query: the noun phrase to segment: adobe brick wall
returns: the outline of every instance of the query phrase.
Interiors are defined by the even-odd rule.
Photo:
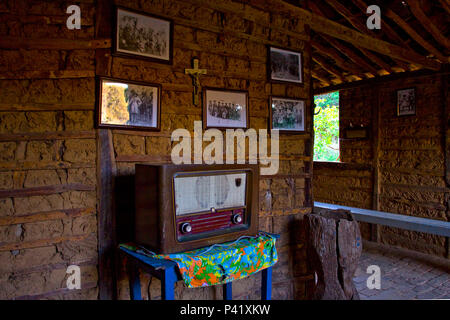
[[[374,85],[361,86],[340,91],[340,122],[341,138],[343,129],[352,124],[356,126],[363,124],[370,127],[371,139],[360,141],[341,140],[341,148],[342,161],[348,163],[334,168],[332,163],[323,169],[320,164],[314,166],[314,196],[316,201],[320,201],[371,209],[375,206],[373,195],[376,164],[379,160],[379,210],[396,213],[447,221],[449,220],[447,199],[449,190],[445,180],[445,118],[444,114],[446,103],[444,99],[445,85],[443,81],[445,75],[421,76],[387,81]],[[444,257],[448,251],[448,244],[444,237],[380,226],[378,232],[379,241],[383,243],[407,248]],[[416,96],[417,114],[413,116],[396,117],[396,89],[416,87]],[[379,147],[377,152],[375,135],[373,130],[375,123],[375,111],[379,108]],[[365,172],[365,179],[358,178],[360,171],[350,170],[353,164],[364,164],[371,168]],[[366,238],[371,235],[366,225]],[[337,185],[341,186],[336,190]]]
[[[7,0],[0,3],[0,35],[11,37],[11,48],[0,50],[0,195],[0,299],[98,299],[98,168],[96,163],[98,155],[98,141],[94,123],[95,95],[95,75],[101,75],[162,84],[161,132],[112,130],[114,154],[117,212],[118,238],[124,240],[130,237],[129,219],[132,214],[132,196],[129,192],[136,162],[159,163],[168,161],[171,148],[170,135],[173,129],[184,128],[193,131],[193,120],[201,120],[201,108],[191,104],[192,80],[183,70],[191,67],[191,57],[200,57],[200,67],[208,69],[208,74],[200,78],[202,86],[248,90],[250,102],[250,127],[258,129],[268,127],[268,98],[273,95],[307,99],[307,109],[311,106],[309,39],[302,18],[269,13],[269,6],[258,1],[199,1],[195,0],[119,1],[115,3],[140,11],[171,17],[174,21],[174,61],[172,66],[135,59],[112,57],[107,48],[101,61],[96,47],[79,47],[94,39],[97,8],[94,0],[79,1],[82,14],[82,30],[71,31],[66,28],[66,8],[73,3],[69,1],[25,1]],[[304,298],[307,275],[305,241],[301,223],[303,214],[310,212],[310,134],[281,136],[280,147],[281,164],[278,175],[261,179],[260,204],[260,225],[262,230],[281,234],[278,246],[280,260],[274,270],[273,297],[283,299]],[[301,86],[268,83],[266,76],[267,48],[268,44],[303,51],[305,84]],[[259,277],[251,277],[235,283],[233,290],[235,298],[258,298]],[[220,288],[189,290],[178,285],[175,298],[192,299],[222,297]],[[66,267],[71,264],[81,265],[83,289],[72,292],[66,289]],[[123,270],[119,275],[118,290],[119,298],[128,299],[128,286]],[[154,280],[150,288],[153,299],[159,297],[159,281]],[[307,112],[306,127],[311,128],[311,115]],[[146,289],[149,279],[143,276],[142,287]]]

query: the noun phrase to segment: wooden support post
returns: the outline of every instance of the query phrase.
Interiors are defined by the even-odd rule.
[[[116,299],[115,262],[115,251],[117,246],[113,197],[114,191],[115,161],[113,148],[112,135],[111,130],[99,129],[97,140],[97,187],[98,209],[98,241],[99,263],[99,298],[107,300]]]
[[[449,124],[450,120],[450,110],[448,90],[448,75],[444,75],[441,77],[442,81],[442,88],[443,110],[444,131],[445,161],[445,178],[447,187],[448,189],[450,186],[450,128]],[[450,194],[447,193],[446,198],[446,214],[449,218],[450,206]],[[446,255],[447,259],[450,259],[450,239],[448,236],[446,239]]]
[[[97,189],[98,211],[98,241],[99,263],[99,299],[109,300],[115,299],[117,295],[116,288],[116,268],[115,251],[117,246],[114,205],[114,180],[116,171],[112,135],[111,131],[100,128],[97,132]],[[98,38],[110,37],[111,32],[112,0],[97,0],[97,5],[95,19],[95,37]],[[95,53],[96,75],[107,75],[108,71],[108,61],[109,49],[97,49]]]
[[[380,112],[380,90],[377,88],[375,91],[376,101],[372,114],[372,128],[373,162],[372,160],[373,168],[373,188],[372,209],[377,211],[380,210],[380,204],[379,200],[380,192],[380,168],[379,164],[380,142]],[[371,241],[375,242],[379,242],[379,225],[375,224],[371,224]]]

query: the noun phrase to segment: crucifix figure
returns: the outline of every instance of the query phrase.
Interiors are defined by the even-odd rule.
[[[206,74],[208,70],[204,69],[199,69],[199,59],[195,57],[194,57],[192,61],[193,67],[192,69],[185,69],[185,74],[186,74],[190,75],[193,79],[193,84],[194,88],[193,95],[193,102],[195,106],[198,106],[199,102],[200,87],[199,76],[202,74]]]

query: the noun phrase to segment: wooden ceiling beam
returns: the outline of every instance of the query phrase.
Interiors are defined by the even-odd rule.
[[[326,85],[324,86],[330,86],[332,83],[332,81],[326,77],[323,76],[316,72],[312,70],[311,73],[312,77],[316,79],[322,83]]]
[[[384,10],[384,14],[393,21],[400,27],[415,41],[425,49],[432,54],[439,60],[444,63],[448,63],[450,60],[448,57],[446,57],[437,49],[416,32],[409,24],[394,12],[388,8]]]
[[[349,63],[343,58],[341,57],[337,51],[337,50],[333,49],[333,47],[326,47],[317,41],[311,40],[312,47],[314,48],[323,55],[326,55],[335,61],[336,65],[342,69],[359,77],[363,77],[363,73],[361,69],[354,65]]]
[[[329,36],[325,35],[321,35],[323,38],[340,51],[344,54],[351,60],[362,68],[370,73],[374,76],[378,75],[378,71],[376,68],[361,57],[350,48],[343,44],[337,40]]]
[[[439,0],[439,1],[441,5],[448,14],[450,14],[450,5],[448,1],[449,0]]]
[[[380,67],[390,74],[394,72],[390,65],[383,60],[375,54],[365,49],[359,48],[360,51],[371,60]]]
[[[407,48],[411,49],[408,43],[388,24],[385,19],[381,15],[381,32],[394,43],[400,44]],[[354,0],[354,4],[362,11],[362,13],[366,14],[368,5],[362,0]],[[396,64],[399,67],[406,71],[410,71],[409,64],[404,62],[397,59],[392,59]],[[363,33],[367,34],[372,35],[367,32],[367,28],[364,30],[359,30]],[[380,39],[382,38],[375,34],[373,35]]]
[[[443,65],[434,59],[430,59],[402,46],[392,44],[388,42],[375,38],[359,32],[316,14],[313,14],[309,11],[281,0],[267,0],[263,1],[257,0],[248,0],[249,3],[256,8],[259,8],[276,12],[287,17],[295,17],[300,18],[302,22],[316,32],[347,42],[355,46],[370,50],[374,52],[382,54],[392,58],[411,63],[424,68],[432,70],[440,70]]]
[[[283,7],[290,13],[295,13],[305,18],[305,23],[309,25],[314,31],[339,39],[352,44],[357,47],[368,49],[373,51],[390,57],[396,59],[421,66],[421,67],[433,70],[439,70],[442,65],[438,62],[427,58],[409,49],[389,43],[385,41],[375,38],[351,29],[347,27],[323,17],[319,14],[312,14],[308,11],[286,3],[283,3]],[[277,6],[275,0],[267,0],[273,8],[274,6],[280,7],[279,2]],[[314,2],[309,2],[311,11],[313,9]]]
[[[319,65],[326,71],[335,76],[340,80],[343,82],[345,82],[345,77],[342,73],[342,72],[338,70],[327,62],[324,58],[319,55],[316,54],[312,56],[313,61],[317,63]]]
[[[403,38],[383,19],[383,15],[381,15],[381,30],[385,36],[389,38],[394,43],[401,44],[404,46],[409,48],[409,46]],[[354,4],[362,11],[362,13],[366,14],[368,6],[363,0],[353,0]],[[362,33],[366,33],[368,32],[364,32]]]
[[[448,38],[444,36],[441,32],[435,25],[427,16],[423,11],[420,6],[420,2],[416,0],[408,0],[407,2],[411,10],[411,11],[418,21],[422,24],[423,28],[427,30],[434,38],[440,45],[444,46],[447,50],[450,48],[450,44]]]

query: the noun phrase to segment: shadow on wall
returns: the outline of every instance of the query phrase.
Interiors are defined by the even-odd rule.
[[[115,176],[115,207],[117,240],[118,244],[125,242],[130,242],[134,241],[134,225],[135,203],[135,175],[126,175],[124,176]]]

